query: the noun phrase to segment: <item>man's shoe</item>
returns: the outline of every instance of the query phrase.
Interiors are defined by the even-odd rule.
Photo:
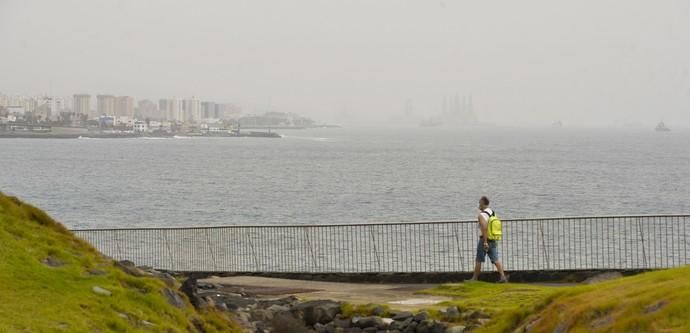
[[[472,279],[467,279],[463,281],[465,282],[476,282],[479,280],[476,278],[470,278]]]
[[[509,281],[509,276],[506,275],[504,278],[498,279],[500,280],[496,283],[508,283]]]

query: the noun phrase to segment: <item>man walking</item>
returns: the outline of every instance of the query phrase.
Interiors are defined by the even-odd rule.
[[[494,211],[489,207],[490,201],[486,196],[482,196],[479,201],[479,208],[480,212],[478,216],[478,226],[480,231],[479,236],[479,240],[477,244],[477,250],[475,266],[473,277],[470,281],[477,281],[481,270],[482,263],[485,262],[485,257],[488,255],[491,261],[496,267],[500,275],[499,283],[506,283],[508,280],[504,272],[503,267],[499,259],[497,244],[497,241],[489,239],[489,230],[488,232],[489,219],[494,215]]]

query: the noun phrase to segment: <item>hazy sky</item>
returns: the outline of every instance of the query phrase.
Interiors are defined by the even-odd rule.
[[[325,121],[355,122],[389,119],[402,112],[405,100],[410,99],[418,114],[438,113],[444,95],[472,94],[479,118],[485,123],[547,125],[558,119],[575,126],[638,124],[652,127],[661,119],[675,127],[690,127],[690,1],[685,0],[473,1],[330,0],[165,1],[145,0],[0,0],[0,92],[8,94],[52,93],[65,96],[77,92],[131,95],[137,98],[185,97],[196,96],[203,100],[236,102],[248,109],[265,108],[303,113]]]

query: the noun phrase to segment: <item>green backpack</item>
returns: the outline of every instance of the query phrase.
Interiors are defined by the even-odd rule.
[[[488,240],[500,241],[502,238],[502,230],[501,221],[495,214],[492,209],[492,213],[490,215],[487,211],[482,211],[489,216],[488,223]]]

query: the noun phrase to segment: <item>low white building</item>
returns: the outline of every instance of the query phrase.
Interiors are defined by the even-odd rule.
[[[139,133],[143,133],[148,132],[148,127],[144,121],[135,121],[134,124],[133,128],[134,132]]]
[[[122,116],[118,117],[114,117],[114,126],[118,126],[133,127],[134,125],[134,119],[130,118],[132,117],[125,116]]]

